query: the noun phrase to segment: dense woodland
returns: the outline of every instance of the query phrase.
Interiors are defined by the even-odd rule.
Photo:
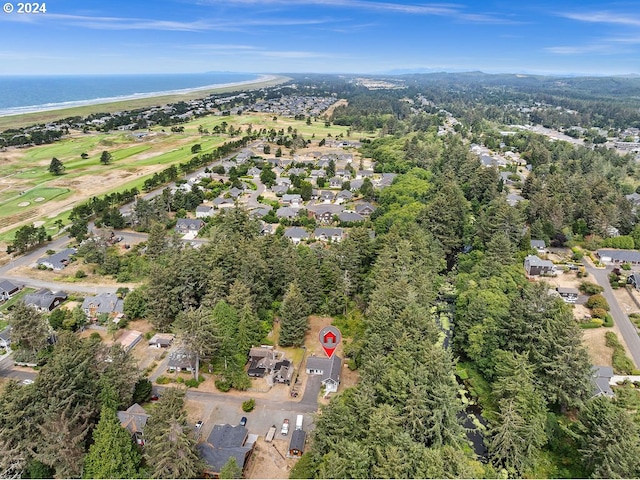
[[[168,233],[166,212],[179,206],[172,197],[136,206],[149,234],[145,249],[121,255],[87,245],[79,253],[86,262],[99,265],[103,274],[133,276],[144,284],[124,297],[127,318],[147,318],[158,332],[175,332],[198,360],[212,369],[220,390],[249,388],[244,366],[250,346],[268,341],[267,335],[275,326],[282,346],[303,344],[309,314],[334,315],[344,334],[348,367],[359,371],[359,385],[342,391],[318,414],[309,450],[292,471],[292,478],[349,478],[636,477],[640,475],[640,397],[633,387],[620,388],[615,399],[592,398],[591,365],[569,306],[547,294],[546,285],[527,282],[521,265],[532,237],[560,245],[604,243],[608,226],[640,241],[637,217],[624,195],[633,192],[640,175],[634,160],[601,148],[578,148],[529,133],[499,137],[499,119],[487,113],[516,101],[506,88],[502,104],[493,98],[488,82],[449,83],[446,76],[431,84],[421,77],[407,79],[410,89],[370,92],[345,81],[328,82],[325,76],[297,82],[305,88],[348,98],[349,106],[335,110],[332,121],[351,126],[354,136],[363,131],[378,131],[378,138],[363,142],[362,154],[376,161],[376,171],[399,173],[393,185],[371,194],[378,207],[369,224],[351,229],[342,243],[294,246],[279,234],[262,236],[258,222],[241,209],[232,209],[210,221],[205,233],[211,241],[196,250]],[[149,396],[149,386],[123,350],[104,348],[96,338],[80,339],[69,332],[82,324],[83,319],[49,319],[22,306],[13,310],[10,321],[18,333],[18,347],[41,366],[34,385],[9,384],[0,394],[0,471],[30,477],[193,478],[203,469],[186,426],[183,392],[165,394],[153,411],[148,445],[141,454],[116,427],[115,412]],[[594,124],[623,122],[628,113],[614,95],[587,95],[590,82],[583,82],[578,93],[527,83],[531,95],[549,95],[545,102],[565,101]],[[510,207],[505,198],[506,188],[496,169],[483,167],[468,146],[473,142],[514,150],[531,164],[532,172],[521,185],[524,201]],[[109,219],[109,201],[96,199],[73,210],[81,228],[93,213]],[[441,107],[459,117],[462,127],[443,136],[436,133],[445,120]],[[418,92],[434,104],[416,112],[402,98]],[[479,456],[469,443],[470,430],[478,430],[487,449]],[[485,420],[470,428],[464,423],[471,404]],[[118,465],[108,462],[105,452],[117,451]],[[46,323],[58,326],[52,337]],[[281,87],[270,94],[286,93],[288,87]],[[182,452],[167,459],[166,451]]]

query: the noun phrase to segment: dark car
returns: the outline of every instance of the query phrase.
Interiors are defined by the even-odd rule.
[[[245,426],[247,422],[247,417],[245,417],[243,416],[240,421],[240,426]]]
[[[160,397],[159,395],[154,395],[152,396],[151,396],[150,400],[153,401],[158,401]]]

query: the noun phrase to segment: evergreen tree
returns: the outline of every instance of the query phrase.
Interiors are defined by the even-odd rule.
[[[112,154],[111,153],[107,151],[103,151],[101,154],[100,159],[100,161],[103,165],[107,165],[111,162],[112,158]]]
[[[220,343],[219,332],[210,312],[202,308],[195,310],[191,309],[185,312],[181,312],[176,319],[175,326],[186,349],[194,355],[196,360],[194,375],[195,380],[199,378],[199,364],[201,356],[208,356],[213,354]]]
[[[65,168],[63,164],[60,160],[55,157],[53,157],[50,163],[48,170],[52,174],[57,176],[62,174],[64,172]]]
[[[238,479],[242,477],[242,469],[238,465],[235,457],[231,456],[229,459],[221,469],[220,473],[219,478],[224,479]]]
[[[280,313],[281,326],[279,340],[280,346],[289,346],[293,345],[298,346],[304,344],[304,337],[308,327],[308,322],[309,308],[306,300],[303,296],[296,282],[295,281],[290,284],[281,306]]]
[[[83,478],[137,478],[141,457],[128,431],[121,426],[115,409],[106,403],[102,408],[99,421],[93,433],[93,442],[84,460]]]
[[[35,361],[39,352],[43,351],[47,347],[47,343],[49,335],[49,326],[43,314],[38,311],[35,307],[26,305],[24,302],[18,302],[14,307],[8,319],[12,329],[12,340],[13,346],[19,356],[21,361]]]
[[[188,425],[184,408],[184,391],[172,388],[166,390],[158,403],[153,415],[149,418],[145,431],[146,441],[144,455],[151,478],[198,478],[202,475],[203,465],[196,447],[196,442]]]

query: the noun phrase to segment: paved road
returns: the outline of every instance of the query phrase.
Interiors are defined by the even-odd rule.
[[[632,323],[627,315],[619,305],[610,286],[608,276],[612,268],[601,269],[595,268],[588,262],[584,262],[586,270],[590,273],[599,285],[604,288],[603,295],[609,304],[610,308],[610,312],[613,317],[614,321],[617,325],[631,354],[636,367],[640,366],[640,338],[635,327]]]
[[[12,356],[11,354],[0,357],[0,377],[9,378],[19,380],[35,380],[37,373],[33,372],[19,370],[14,368],[14,365]]]

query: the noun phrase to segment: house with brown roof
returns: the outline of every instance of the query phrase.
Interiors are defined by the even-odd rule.
[[[144,430],[149,416],[144,409],[139,404],[135,403],[125,411],[118,411],[117,415],[122,427],[128,430],[131,434],[134,441],[139,445],[144,446]]]

